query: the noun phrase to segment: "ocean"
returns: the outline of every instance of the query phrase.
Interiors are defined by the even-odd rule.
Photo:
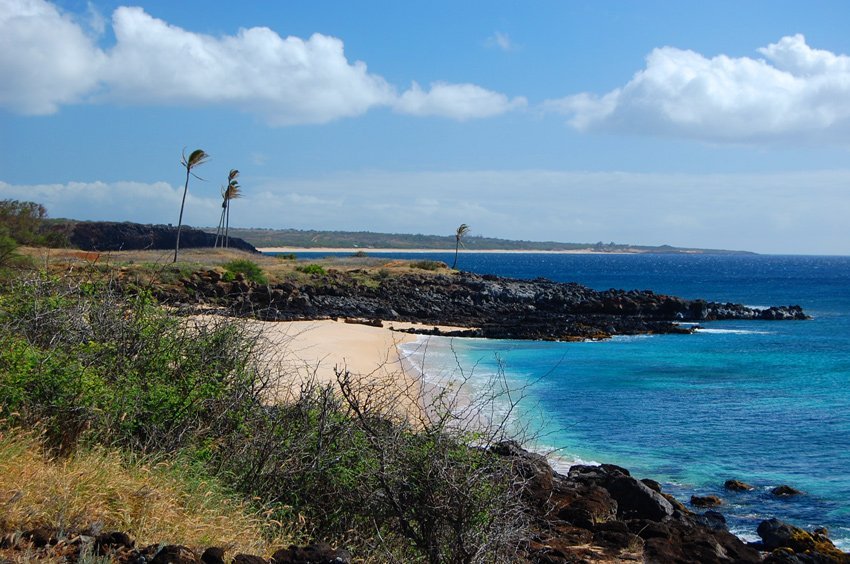
[[[554,464],[564,471],[572,461],[613,463],[628,468],[635,476],[653,478],[686,504],[691,495],[719,495],[726,503],[718,509],[727,517],[731,530],[746,540],[757,540],[756,527],[764,518],[775,517],[808,529],[825,526],[838,546],[850,551],[850,257],[735,255],[600,255],[463,253],[458,266],[467,271],[528,279],[541,277],[599,288],[650,289],[656,292],[754,306],[801,304],[813,320],[792,322],[736,321],[704,323],[695,334],[619,337],[599,342],[567,343],[430,338],[424,363],[426,379],[463,367],[471,392],[481,391],[500,370],[511,389],[522,390],[523,399],[512,417],[517,428],[527,429],[530,448],[549,453]],[[769,493],[773,487],[786,483],[805,494],[780,500]],[[756,487],[753,491],[736,493],[723,490],[726,479],[739,479]],[[452,261],[452,253],[397,254],[392,257]]]

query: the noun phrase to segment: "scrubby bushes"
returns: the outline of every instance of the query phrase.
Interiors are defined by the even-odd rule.
[[[340,368],[336,383],[321,384],[309,380],[287,398],[276,397],[278,379],[290,377],[264,352],[264,338],[248,324],[225,318],[182,319],[161,308],[144,292],[131,296],[117,294],[109,284],[39,276],[13,281],[0,296],[0,403],[7,408],[3,425],[27,425],[42,428],[49,448],[68,454],[81,446],[104,445],[129,452],[180,460],[181,466],[261,504],[270,520],[302,536],[301,540],[315,539],[344,544],[365,560],[448,562],[509,561],[522,534],[524,519],[509,462],[486,452],[485,446],[501,437],[500,430],[483,430],[457,411],[452,395],[438,394],[426,415],[412,419],[396,410],[402,400],[417,402],[416,390],[379,387]]]
[[[0,400],[23,422],[38,422],[47,428],[49,438],[59,449],[68,450],[84,430],[86,440],[144,451],[174,451],[206,435],[224,432],[231,416],[249,408],[263,379],[249,361],[258,337],[236,324],[210,321],[199,323],[169,315],[145,293],[126,299],[102,284],[79,284],[41,276],[15,282],[0,299]]]
[[[311,275],[325,276],[327,273],[326,269],[320,265],[316,264],[310,264],[296,267],[296,270],[303,273]]]
[[[47,225],[44,221],[47,216],[47,210],[43,205],[33,202],[7,199],[0,201],[0,225],[5,233],[0,234],[9,237],[20,245],[37,246],[63,247],[68,245],[66,226],[56,225]]]
[[[267,284],[268,280],[262,269],[257,264],[250,260],[246,259],[235,259],[223,265],[226,271],[224,279],[228,281],[233,281],[236,274],[242,274],[248,279],[259,284]]]

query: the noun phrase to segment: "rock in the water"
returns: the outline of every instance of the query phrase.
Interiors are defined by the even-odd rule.
[[[801,495],[803,492],[792,487],[787,485],[781,485],[777,487],[772,489],[771,492],[774,495],[780,497],[787,497]]]
[[[843,563],[850,562],[850,554],[839,551],[825,534],[817,533],[809,533],[802,529],[773,518],[762,522],[757,528],[757,532],[763,541],[764,548],[773,554],[765,561],[778,562],[799,562],[826,563],[830,562]]]
[[[754,489],[753,486],[741,481],[735,479],[731,479],[724,482],[724,488],[731,491],[750,491]]]
[[[693,495],[695,496],[691,496],[690,502],[692,506],[699,507],[716,507],[721,505],[724,503],[722,499],[717,496],[713,495],[703,496],[697,496]]]
[[[814,549],[814,540],[811,535],[802,529],[785,523],[777,519],[774,518],[761,522],[756,531],[762,539],[764,547],[767,551],[772,551],[779,548],[789,548],[796,552],[803,552]]]

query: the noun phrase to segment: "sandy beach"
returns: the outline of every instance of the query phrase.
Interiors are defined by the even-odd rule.
[[[260,329],[270,345],[267,349],[270,361],[280,364],[287,377],[279,386],[277,401],[284,401],[293,394],[297,394],[302,383],[310,380],[322,384],[336,384],[336,371],[347,371],[362,384],[379,391],[401,410],[411,415],[422,412],[423,384],[399,347],[407,343],[417,342],[419,336],[397,331],[418,325],[404,322],[385,322],[383,327],[331,320],[310,321],[250,321],[251,326]],[[460,328],[440,325],[441,330],[452,331]],[[421,342],[427,347],[427,337]]]

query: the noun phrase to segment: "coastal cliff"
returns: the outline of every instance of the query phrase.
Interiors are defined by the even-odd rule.
[[[125,222],[74,222],[67,227],[69,243],[84,251],[109,251],[155,249],[174,249],[176,241],[177,228],[170,225],[154,225]],[[186,248],[212,248],[216,239],[215,234],[184,226],[181,235],[181,247]],[[229,248],[256,253],[256,248],[239,238],[229,237]]]

